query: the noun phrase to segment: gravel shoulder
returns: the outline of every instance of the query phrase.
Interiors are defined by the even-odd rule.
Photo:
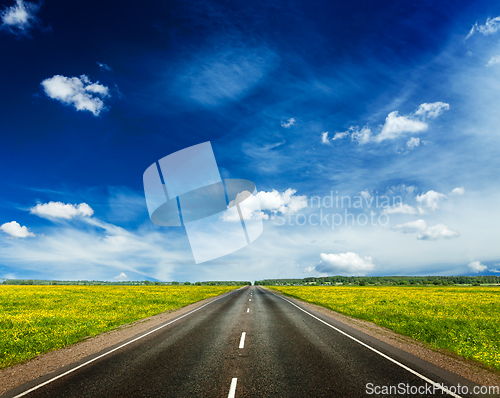
[[[171,319],[184,314],[221,296],[215,296],[189,305],[179,309],[165,312],[121,326],[115,329],[58,350],[43,354],[27,362],[19,364],[0,370],[0,395],[10,390],[15,387],[54,371],[62,367],[78,361],[86,357],[97,353],[105,349],[135,336],[161,324]]]
[[[413,339],[409,337],[398,334],[389,329],[382,327],[370,322],[350,317],[325,308],[321,306],[309,303],[283,295],[281,292],[273,290],[273,293],[280,294],[289,299],[299,302],[305,307],[321,313],[345,324],[370,336],[376,338],[401,350],[420,358],[482,386],[500,386],[500,372],[486,368],[482,365],[474,361],[465,359],[455,354],[445,350],[441,350],[437,351],[432,349],[426,344]]]

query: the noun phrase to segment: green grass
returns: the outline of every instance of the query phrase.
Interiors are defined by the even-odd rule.
[[[357,318],[366,320],[388,328],[396,332],[426,343],[435,348],[448,350],[465,358],[472,359],[500,371],[500,287],[312,287],[289,287],[275,286],[270,288],[284,293],[289,296],[322,306],[340,313]]]
[[[237,286],[67,286],[18,286],[0,285],[0,369],[31,359],[40,354],[57,349],[128,323],[160,313],[180,308],[195,302],[218,295],[236,288]]]

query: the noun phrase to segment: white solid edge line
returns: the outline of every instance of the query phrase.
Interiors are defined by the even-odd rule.
[[[234,398],[235,396],[236,386],[237,382],[237,378],[232,378],[231,385],[230,384],[230,389],[229,393],[228,398]]]
[[[163,328],[185,317],[218,300],[223,297],[219,297],[177,318],[142,335],[107,352],[63,373],[32,388],[21,393],[12,398],[16,398],[24,396],[48,384],[73,372],[93,362],[118,350]]]
[[[240,349],[244,348],[245,336],[246,338],[246,332],[242,332],[242,334],[240,340],[239,347]]]
[[[423,380],[442,390],[444,392],[456,398],[462,398],[462,397],[452,392],[438,383],[433,381],[421,374],[403,364],[392,358],[372,347],[361,341],[341,330],[333,326],[312,314],[303,309],[291,301],[275,293],[272,292],[270,293],[286,301],[305,313],[340,333],[376,353],[411,373],[419,377]]]
[[[247,313],[249,313],[249,308],[247,308]]]

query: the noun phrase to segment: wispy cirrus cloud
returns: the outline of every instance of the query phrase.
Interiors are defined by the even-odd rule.
[[[487,18],[487,19],[485,23],[486,24],[480,25],[476,22],[471,29],[469,33],[466,38],[467,39],[477,32],[478,33],[480,33],[484,35],[490,35],[496,33],[500,28],[500,16],[497,17],[493,18]]]
[[[194,62],[184,70],[177,80],[176,89],[182,96],[205,106],[212,107],[221,105],[227,101],[233,101],[243,98],[260,80],[266,76],[276,63],[277,57],[273,52],[266,48],[245,48],[232,48],[220,51],[212,52],[208,55],[203,54]]]
[[[285,123],[285,121],[281,121],[281,126],[285,128],[289,128],[295,124],[297,120],[295,119],[297,118],[291,117],[293,118],[289,118]]]
[[[491,57],[489,61],[488,61],[486,65],[488,67],[492,67],[490,66],[496,65],[500,63],[500,56],[493,56],[495,57]]]

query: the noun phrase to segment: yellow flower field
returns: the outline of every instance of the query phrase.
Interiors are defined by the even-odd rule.
[[[40,354],[77,342],[89,336],[93,336],[133,321],[166,311],[176,309],[201,300],[218,295],[238,287],[236,286],[18,286],[0,285],[0,369],[35,357]]]
[[[399,333],[430,344],[433,348],[444,348],[466,358],[470,358],[500,371],[500,287],[319,287],[299,287],[269,286],[270,288],[281,292],[289,296],[322,306],[343,314],[373,322]]]

